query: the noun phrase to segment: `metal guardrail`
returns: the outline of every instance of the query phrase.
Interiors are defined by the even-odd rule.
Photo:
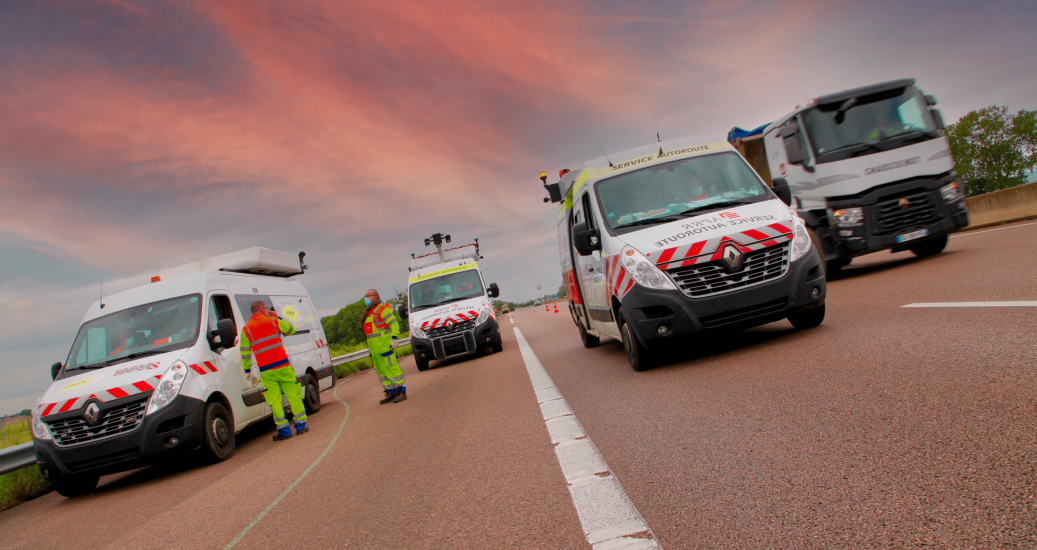
[[[331,361],[333,366],[337,366],[370,356],[370,353],[368,349],[364,349],[352,353],[332,358]],[[410,344],[410,337],[398,341],[392,346],[395,348],[401,347]]]
[[[32,441],[18,445],[0,449],[0,475],[5,474],[31,466],[36,464],[36,455]]]

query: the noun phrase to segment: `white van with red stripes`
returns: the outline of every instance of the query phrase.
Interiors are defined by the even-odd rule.
[[[320,392],[334,385],[333,369],[322,326],[305,288],[296,276],[304,272],[303,256],[259,248],[251,248],[160,272],[151,283],[100,299],[88,309],[65,362],[52,365],[53,382],[33,411],[34,445],[43,476],[54,482],[59,493],[69,497],[93,491],[100,476],[141,467],[168,455],[199,448],[215,460],[227,460],[234,451],[236,432],[273,414],[262,396],[262,386],[244,375],[237,336],[249,317],[251,303],[261,301],[296,327],[296,334],[284,338],[291,362],[304,388],[304,401],[308,415],[320,410]]]
[[[431,360],[440,360],[469,355],[490,347],[495,353],[503,350],[502,339],[491,299],[500,296],[497,283],[486,283],[477,261],[481,258],[478,242],[443,250],[443,243],[450,243],[450,236],[437,233],[426,239],[426,246],[436,245],[436,252],[420,256],[412,255],[408,285],[408,302],[406,307],[400,307],[398,311],[401,318],[410,324],[410,341],[418,371],[428,370]]]
[[[745,328],[788,318],[796,328],[817,326],[824,320],[826,288],[823,266],[801,219],[780,200],[729,143],[708,138],[687,138],[642,147],[589,161],[577,171],[561,170],[559,183],[547,184],[546,173],[540,172],[551,201],[558,203],[558,240],[563,279],[569,286],[571,313],[586,348],[595,347],[603,335],[621,340],[632,368],[639,371],[654,363],[659,345],[689,343],[687,336],[707,330]]]

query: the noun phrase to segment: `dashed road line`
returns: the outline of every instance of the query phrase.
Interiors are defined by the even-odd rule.
[[[336,433],[325,449],[305,471],[240,532],[229,544],[224,547],[224,550],[230,550],[243,539],[246,534],[254,527],[285,497],[321,462],[334,446],[342,432],[350,415],[350,408],[348,403],[340,398],[337,394],[338,388],[342,386],[339,384],[333,392],[334,397],[342,403],[346,409],[346,413]]]
[[[901,306],[901,308],[958,308],[981,307],[1037,307],[1037,301],[997,301],[993,302],[948,302],[926,303],[914,303]]]
[[[635,507],[562,396],[518,328],[514,328],[519,347],[536,395],[558,461],[568,484],[568,488],[587,540],[594,550],[640,550],[661,548],[647,524]]]
[[[996,231],[1004,230],[1033,225],[1037,225],[1037,221],[1029,223],[1014,225],[992,229],[976,231],[972,231],[953,234],[951,237],[962,237],[979,234]]]

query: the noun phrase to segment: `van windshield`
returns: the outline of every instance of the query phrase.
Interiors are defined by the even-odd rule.
[[[85,323],[80,329],[65,364],[65,373],[96,369],[141,357],[191,347],[197,339],[201,309],[201,296],[190,295],[132,307]]]
[[[692,215],[709,210],[711,205],[721,208],[737,204],[747,204],[767,200],[771,197],[758,177],[737,153],[729,152],[679,160],[650,167],[600,181],[596,186],[604,218],[612,229],[626,226],[645,225],[654,220],[661,222]]]
[[[473,269],[449,274],[418,282],[411,285],[409,290],[411,311],[415,311],[465,299],[480,296],[485,294],[478,270]]]

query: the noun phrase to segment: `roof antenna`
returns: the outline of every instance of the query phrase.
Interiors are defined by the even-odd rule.
[[[599,147],[602,151],[610,167],[613,167],[613,164],[612,164],[600,143],[597,139],[593,132],[592,131],[592,136],[595,140],[599,146]]]
[[[662,157],[664,153],[661,145],[661,140],[660,136],[656,117],[654,111],[654,106],[652,106],[653,121],[655,122],[655,126],[657,131],[657,141],[660,145],[659,150],[659,156]]]
[[[100,309],[102,309],[106,306],[103,302],[103,281],[99,282],[99,295]]]

